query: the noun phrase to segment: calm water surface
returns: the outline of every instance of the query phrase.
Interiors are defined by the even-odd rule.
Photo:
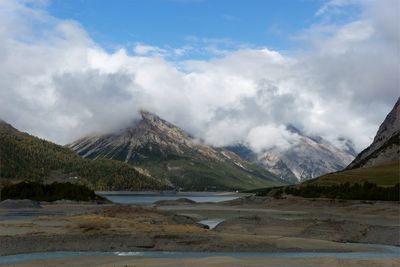
[[[157,201],[162,200],[176,200],[182,198],[186,198],[194,201],[199,203],[210,202],[218,202],[232,200],[238,198],[240,195],[233,193],[194,192],[180,192],[175,194],[173,193],[153,193],[131,192],[122,193],[118,192],[97,192],[101,195],[115,203],[128,204],[133,204],[150,205]]]
[[[124,256],[154,258],[197,258],[223,256],[238,258],[308,258],[323,257],[346,259],[393,259],[400,258],[400,248],[398,247],[377,245],[366,245],[366,247],[372,247],[382,250],[375,252],[288,252],[266,253],[236,252],[176,252],[154,251],[147,251],[141,252],[137,251],[127,252],[51,252],[33,253],[4,256],[0,256],[0,265],[32,260],[42,260],[60,258],[66,258],[84,256]]]
[[[209,229],[213,229],[219,224],[225,220],[221,218],[210,218],[212,219],[207,219],[199,221],[198,222],[205,225],[209,226]]]

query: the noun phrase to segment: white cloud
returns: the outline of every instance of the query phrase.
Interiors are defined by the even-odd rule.
[[[163,48],[137,43],[131,56],[124,48],[111,53],[104,50],[90,38],[87,32],[76,22],[57,19],[49,15],[42,6],[31,6],[18,1],[1,1],[0,9],[0,117],[21,129],[57,142],[66,143],[91,132],[108,131],[124,126],[137,117],[139,109],[147,109],[182,127],[196,137],[214,145],[227,145],[244,141],[257,151],[276,146],[284,148],[296,141],[296,136],[287,131],[283,125],[292,124],[311,134],[319,134],[333,141],[340,137],[351,138],[359,150],[369,144],[381,122],[396,100],[399,94],[399,35],[397,19],[387,0],[363,4],[364,10],[360,17],[343,25],[324,24],[315,25],[303,32],[301,39],[311,46],[301,52],[292,51],[291,56],[265,48],[238,47],[227,40],[192,39],[186,46],[179,48]],[[189,52],[198,49],[199,44],[204,44],[203,52],[209,50],[219,57],[207,60],[168,61],[168,57],[185,55]]]
[[[146,45],[139,43],[138,43],[134,46],[133,50],[137,56],[163,56],[167,54],[167,51],[164,49],[154,46]]]
[[[263,125],[252,128],[249,132],[247,136],[246,142],[253,151],[257,153],[261,153],[265,150],[276,149],[280,150],[284,150],[297,143],[299,136],[290,132],[286,130],[286,126],[282,125],[278,126],[270,124],[271,125]]]
[[[344,7],[355,4],[359,4],[367,1],[365,0],[329,0],[324,3],[318,10],[315,14],[317,16],[322,16],[330,13],[339,14],[343,12],[343,7]]]

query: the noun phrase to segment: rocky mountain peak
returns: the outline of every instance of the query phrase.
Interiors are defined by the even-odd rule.
[[[146,135],[142,132],[145,131],[152,132],[152,133],[165,138],[173,140],[176,142],[182,143],[187,142],[191,139],[187,133],[178,127],[171,123],[161,118],[155,114],[145,110],[140,110],[141,119],[131,128],[136,131],[136,130],[140,129],[142,130],[141,135]]]
[[[143,120],[147,121],[151,123],[161,123],[165,122],[158,116],[153,113],[150,112],[146,110],[140,110],[140,114],[142,119]]]
[[[400,158],[400,98],[398,98],[393,108],[386,117],[382,124],[381,124],[373,141],[371,145],[361,152],[347,168],[347,169],[351,169],[355,168],[373,166],[385,162],[399,160]]]
[[[281,180],[266,170],[242,159],[235,154],[221,148],[216,148],[194,141],[185,131],[152,113],[141,110],[140,114],[142,118],[120,132],[85,137],[69,145],[69,147],[85,158],[98,159],[103,158],[124,161],[142,170],[155,177],[164,177],[170,182],[179,187],[198,190],[210,186],[214,189],[219,188],[252,188],[265,186],[271,184],[275,185],[282,184]]]
[[[291,124],[289,124],[286,126],[286,130],[292,133],[300,135],[303,135],[303,132],[293,125]]]
[[[375,137],[373,142],[379,142],[383,140],[385,140],[399,133],[400,129],[400,98],[399,98],[392,109],[386,117],[384,121],[380,126]]]
[[[343,147],[338,147],[326,140],[320,136],[310,136],[305,133],[293,125],[288,124],[285,128],[290,132],[298,136],[298,141],[289,148],[284,150],[276,149],[271,149],[258,153],[253,152],[247,147],[242,144],[240,145],[227,147],[227,149],[239,154],[242,157],[262,166],[279,177],[289,182],[293,183],[317,177],[324,174],[344,169],[354,158],[354,150],[351,141],[347,140],[341,140],[346,143]]]

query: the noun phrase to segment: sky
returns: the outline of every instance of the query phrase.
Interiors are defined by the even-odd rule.
[[[138,117],[141,108],[155,113],[210,145],[221,146],[243,143],[260,152],[266,149],[285,149],[296,143],[296,137],[285,128],[290,123],[310,135],[319,135],[341,147],[343,138],[353,141],[356,149],[361,150],[370,144],[379,126],[400,95],[400,57],[399,53],[400,31],[398,22],[400,0],[302,0],[266,1],[190,0],[106,1],[84,0],[0,0],[0,117],[19,129],[60,144],[66,144],[87,134],[111,132],[131,124]]]
[[[288,36],[306,27],[318,19],[313,16],[323,2],[306,0],[296,1],[291,0],[275,1],[256,0],[244,1],[218,0],[140,0],[98,1],[94,0],[78,1],[55,0],[50,3],[48,11],[57,18],[77,20],[88,31],[93,39],[102,45],[102,47],[111,51],[122,46],[131,46],[137,43],[142,43],[165,48],[175,48],[187,46],[202,40],[209,41],[211,46],[212,41],[229,48],[242,45],[263,46],[267,43],[270,49],[288,49],[291,45]],[[186,58],[206,58],[212,56],[208,53],[196,54],[194,50]]]

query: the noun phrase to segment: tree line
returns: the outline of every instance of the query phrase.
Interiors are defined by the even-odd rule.
[[[50,202],[58,200],[62,200],[89,201],[106,201],[106,199],[98,195],[96,195],[94,191],[83,185],[77,184],[73,184],[68,182],[62,183],[55,182],[51,184],[44,184],[37,182],[32,181],[30,182],[24,182],[26,181],[15,184],[6,184],[1,190],[1,200],[10,199],[29,199],[37,201],[46,201]]]
[[[329,198],[334,199],[357,200],[371,200],[394,201],[399,201],[400,195],[400,188],[399,183],[390,187],[382,187],[370,182],[365,182],[362,184],[357,183],[353,184],[348,182],[330,186],[306,185],[281,187],[259,190],[255,195],[262,196],[271,195],[278,198],[284,194],[304,197],[307,198]]]

